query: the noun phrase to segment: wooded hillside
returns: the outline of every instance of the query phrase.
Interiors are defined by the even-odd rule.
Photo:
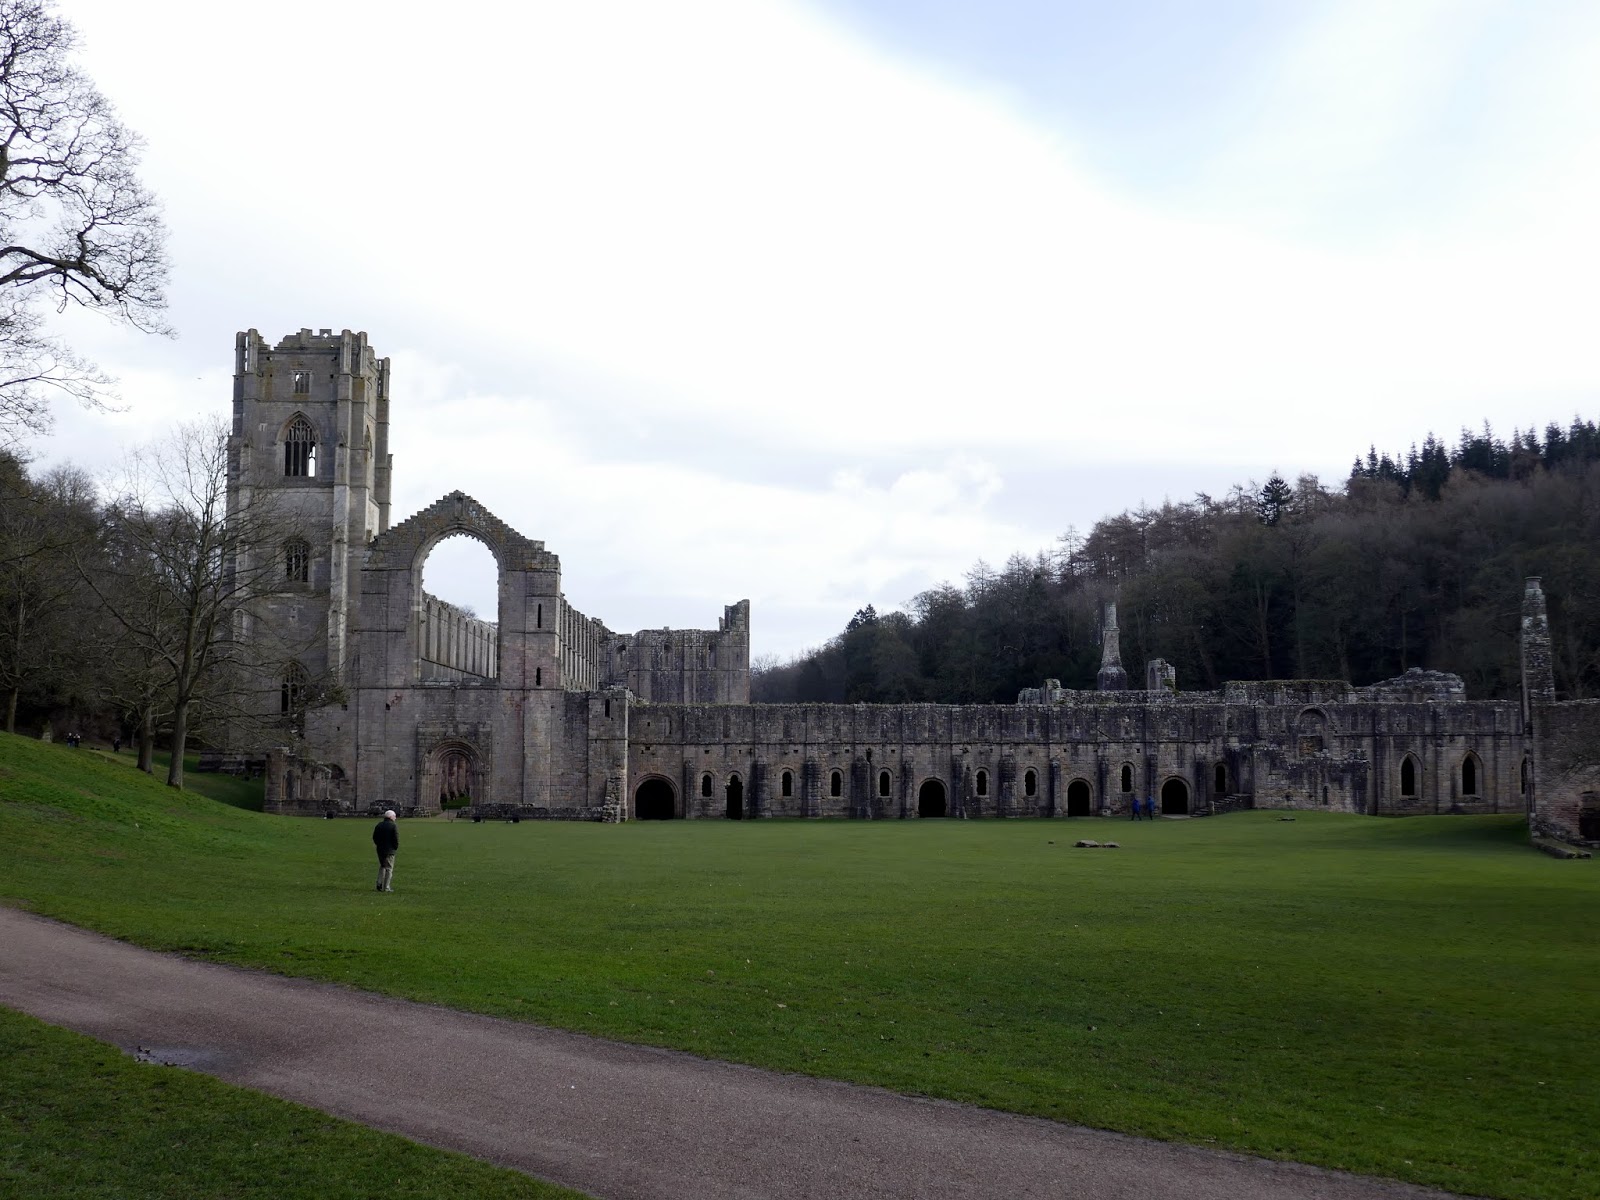
[[[1328,488],[1312,476],[1235,487],[1228,495],[1107,516],[1084,537],[1069,530],[1049,552],[1013,557],[999,570],[979,561],[961,586],[945,584],[914,597],[902,613],[861,609],[836,639],[787,663],[757,663],[752,697],[760,701],[1014,702],[1019,689],[1056,677],[1067,687],[1092,688],[1100,657],[1100,613],[1104,600],[1117,599],[1122,656],[1133,686],[1142,686],[1142,663],[1158,656],[1176,665],[1179,688],[1210,689],[1227,679],[1334,678],[1367,684],[1417,666],[1459,673],[1475,699],[1516,696],[1522,578],[1540,574],[1549,600],[1558,693],[1565,699],[1600,695],[1600,429],[1590,421],[1500,439],[1487,427],[1449,447],[1432,436],[1400,457],[1368,451],[1341,488]]]

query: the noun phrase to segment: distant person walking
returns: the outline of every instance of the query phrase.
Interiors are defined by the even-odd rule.
[[[399,841],[395,810],[388,810],[383,814],[383,818],[374,829],[372,837],[376,850],[380,868],[377,879],[376,890],[383,892],[393,892],[391,885],[394,861],[398,849]]]
[[[1146,815],[1148,819],[1153,821],[1156,815],[1156,803],[1152,794],[1146,797],[1145,806]]]
[[[1130,805],[1131,819],[1136,821],[1141,819],[1141,800],[1135,795],[1130,798]]]

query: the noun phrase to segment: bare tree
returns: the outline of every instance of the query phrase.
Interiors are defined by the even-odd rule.
[[[140,699],[135,709],[141,724],[141,755],[159,709],[170,715],[171,755],[168,784],[182,787],[184,754],[191,731],[211,715],[235,716],[256,708],[237,691],[261,676],[260,653],[277,660],[285,650],[235,635],[255,606],[284,588],[283,561],[276,549],[296,533],[267,497],[256,497],[244,511],[227,514],[228,435],[220,420],[181,425],[167,443],[136,454],[104,518],[97,553],[83,562],[83,577],[120,629],[122,661],[142,673],[122,690]]]
[[[37,305],[48,300],[60,311],[71,305],[101,311],[138,329],[163,333],[167,268],[164,227],[156,202],[137,178],[140,139],[119,122],[111,105],[67,59],[76,46],[76,31],[41,0],[0,0],[0,291],[0,439],[9,440],[48,428],[50,394],[65,394],[92,406],[104,404],[112,381],[47,333]]]

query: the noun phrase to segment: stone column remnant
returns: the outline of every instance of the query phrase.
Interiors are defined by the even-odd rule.
[[[1531,729],[1536,705],[1552,703],[1555,699],[1550,631],[1545,601],[1540,577],[1527,577],[1522,605],[1521,626],[1522,711],[1524,730]]]
[[[1113,600],[1105,605],[1105,619],[1102,634],[1102,663],[1097,675],[1097,690],[1102,691],[1122,691],[1128,688],[1127,676],[1120,659],[1120,638],[1117,624],[1116,605]]]

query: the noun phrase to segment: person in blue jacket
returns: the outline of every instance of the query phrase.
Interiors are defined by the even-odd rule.
[[[1145,802],[1145,810],[1148,819],[1153,820],[1156,814],[1156,804],[1153,795],[1148,795]]]

